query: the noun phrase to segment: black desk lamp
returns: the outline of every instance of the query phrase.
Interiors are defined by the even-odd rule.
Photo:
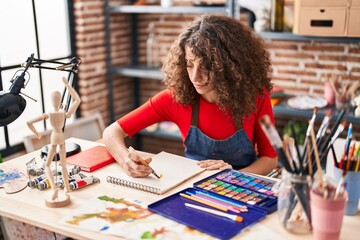
[[[68,81],[70,85],[74,86],[74,77],[76,72],[77,74],[78,67],[81,63],[81,59],[76,57],[73,58],[67,63],[56,61],[43,60],[34,58],[34,54],[30,54],[32,55],[27,59],[25,63],[20,65],[25,69],[17,71],[11,81],[12,85],[10,87],[8,92],[4,91],[0,91],[0,127],[6,126],[16,120],[23,112],[26,106],[26,101],[21,94],[30,98],[30,97],[22,93],[21,92],[21,88],[25,88],[27,84],[26,79],[26,73],[29,77],[29,73],[27,72],[28,68],[36,68],[53,70],[64,71],[69,72]],[[66,143],[66,154],[67,156],[71,155],[80,151],[80,146],[76,144],[72,143]],[[65,86],[62,96],[61,104],[61,108],[66,112],[71,102],[71,97],[69,94],[65,102],[65,98],[67,89]],[[44,146],[42,149],[42,155],[47,155],[48,146]],[[56,65],[56,67],[47,66],[43,66],[44,62],[45,63]],[[17,75],[18,72],[21,72],[21,75]],[[65,122],[64,125],[63,132],[65,128]]]
[[[11,123],[15,120],[21,115],[24,110],[26,106],[26,100],[20,94],[21,88],[25,88],[25,76],[32,60],[33,60],[33,53],[30,58],[29,57],[26,63],[25,68],[26,69],[17,71],[14,76],[19,72],[22,71],[22,73],[14,78],[10,81],[12,84],[9,89],[9,93],[4,91],[0,92],[0,126],[5,126]]]

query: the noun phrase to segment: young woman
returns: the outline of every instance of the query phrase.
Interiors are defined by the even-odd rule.
[[[108,150],[128,174],[134,177],[145,177],[151,173],[150,168],[139,163],[136,157],[129,158],[124,139],[155,123],[163,121],[173,121],[179,128],[185,148],[185,155],[189,158],[199,160],[198,165],[209,170],[230,168],[260,174],[268,174],[277,164],[277,154],[267,139],[260,126],[259,121],[264,115],[269,115],[274,122],[269,93],[272,87],[269,75],[271,66],[268,53],[264,48],[260,39],[249,29],[234,18],[221,15],[203,15],[192,22],[174,43],[162,68],[165,77],[163,81],[168,88],[151,98],[143,105],[113,123],[105,129],[103,137]]]

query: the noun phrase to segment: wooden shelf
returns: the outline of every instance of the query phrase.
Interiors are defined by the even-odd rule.
[[[317,41],[338,42],[351,42],[358,43],[360,42],[360,38],[354,37],[327,37],[309,36],[297,35],[290,32],[259,32],[258,35],[265,39],[270,39],[287,40],[308,41]]]
[[[272,108],[275,116],[282,116],[294,118],[307,119],[311,119],[313,112],[313,110],[301,110],[292,108],[288,106],[286,102],[282,102]],[[325,115],[328,110],[332,110],[332,120],[334,120],[338,117],[339,113],[335,108],[327,107],[328,108],[323,108],[318,111],[317,115],[317,119],[322,119]],[[344,121],[346,119],[348,123],[359,124],[360,124],[360,118],[356,117],[355,117],[353,113],[345,113],[344,118],[343,117]]]
[[[175,6],[171,7],[151,6],[137,6],[127,5],[124,5],[120,6],[108,6],[105,11],[113,12],[122,13],[151,14],[159,13],[164,14],[190,14],[213,13],[217,13],[228,14],[227,8],[225,6],[219,7],[192,6]]]

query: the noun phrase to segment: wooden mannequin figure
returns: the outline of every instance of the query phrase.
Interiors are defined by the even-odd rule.
[[[40,133],[36,130],[33,124],[37,122],[45,120],[49,118],[53,130],[51,134],[50,144],[50,148],[47,157],[45,167],[45,171],[46,175],[50,182],[51,187],[53,191],[52,196],[48,199],[46,199],[46,206],[51,207],[62,207],[67,205],[70,203],[70,199],[69,195],[65,193],[61,194],[60,195],[59,190],[55,183],[54,176],[50,167],[54,158],[56,151],[57,146],[59,146],[59,153],[61,170],[65,188],[66,192],[70,191],[68,172],[66,166],[66,159],[65,136],[63,130],[65,123],[66,119],[71,117],[76,110],[80,104],[81,100],[79,96],[72,86],[68,82],[67,78],[62,78],[69,93],[74,100],[73,104],[71,106],[67,112],[63,111],[61,104],[61,96],[60,92],[56,91],[51,94],[52,103],[53,107],[53,111],[49,113],[45,113],[40,116],[33,119],[27,122],[28,126],[38,139],[42,138],[41,137]]]

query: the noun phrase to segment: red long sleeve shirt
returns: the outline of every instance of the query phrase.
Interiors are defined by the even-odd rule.
[[[168,121],[174,122],[179,128],[182,140],[184,141],[186,137],[191,124],[192,105],[186,107],[175,102],[171,95],[170,91],[167,89],[162,91],[138,108],[121,118],[117,121],[126,133],[131,137],[136,133],[149,126],[157,122]],[[201,131],[209,137],[218,140],[226,139],[232,135],[237,131],[233,119],[228,116],[214,103],[208,103],[205,99],[200,98],[199,116],[198,125]],[[264,115],[269,115],[272,121],[274,122],[272,107],[268,92],[266,92],[264,97],[257,97],[256,111],[249,116],[244,118],[243,124],[243,128],[247,135],[250,141],[257,144],[258,157],[264,156],[269,157],[276,157],[276,152],[269,142],[262,130],[259,121]]]

